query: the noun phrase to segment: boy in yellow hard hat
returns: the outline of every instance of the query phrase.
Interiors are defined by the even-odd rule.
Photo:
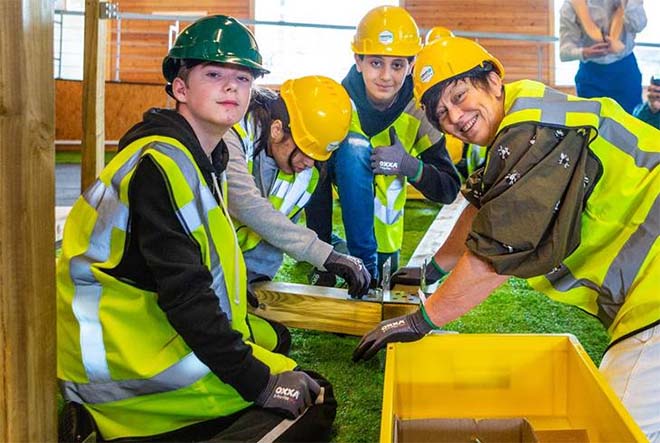
[[[473,309],[511,276],[527,278],[533,287],[556,300],[572,304],[601,319],[612,339],[599,368],[647,436],[653,443],[660,440],[660,296],[660,131],[629,115],[620,105],[610,98],[584,99],[562,93],[537,82],[524,80],[503,84],[504,68],[499,60],[474,41],[451,36],[437,41],[422,49],[414,71],[415,95],[436,127],[468,143],[489,147],[485,167],[471,175],[463,192],[470,204],[462,213],[452,233],[435,255],[436,263],[452,273],[416,313],[386,321],[364,336],[354,354],[354,360],[369,358],[388,342],[416,340]]]
[[[391,259],[392,269],[396,269],[403,236],[403,214],[406,197],[406,183],[410,182],[429,200],[444,203],[451,203],[457,195],[460,183],[457,173],[446,151],[442,134],[431,126],[413,100],[411,72],[414,60],[422,45],[416,23],[405,9],[394,6],[381,6],[371,10],[360,21],[352,42],[355,64],[342,82],[352,100],[354,108],[348,136],[329,160],[330,175],[338,190],[349,254],[361,258],[376,283],[380,268],[387,259]],[[314,229],[323,240],[330,241],[332,226],[332,204],[329,181],[320,185],[306,210],[308,226]],[[323,273],[317,272],[315,278],[323,277]]]
[[[224,175],[228,151],[221,137],[246,114],[254,79],[266,72],[254,36],[244,25],[230,17],[219,15],[202,18],[183,30],[162,63],[168,93],[177,101],[176,110],[152,109],[120,141],[120,151],[74,205],[65,225],[61,257],[57,266],[58,326],[58,379],[67,403],[63,416],[74,427],[63,428],[60,441],[78,440],[88,412],[103,440],[126,439],[156,441],[256,441],[268,434],[271,439],[306,441],[328,438],[336,407],[330,386],[318,375],[298,370],[297,363],[284,354],[289,343],[263,339],[264,335],[277,336],[277,324],[261,324],[275,330],[268,334],[253,328],[247,313],[245,265],[227,209]]]

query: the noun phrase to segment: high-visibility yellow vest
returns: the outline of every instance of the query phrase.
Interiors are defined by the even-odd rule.
[[[374,178],[375,191],[374,204],[374,228],[378,251],[382,253],[391,253],[401,250],[403,238],[403,219],[406,196],[405,190],[407,179],[403,176],[392,176],[377,174]],[[412,99],[404,110],[392,124],[395,128],[399,139],[407,152],[415,158],[434,144],[427,134],[420,134],[421,123],[424,117],[423,111],[417,108]],[[391,145],[389,134],[389,127],[370,138],[362,130],[358,114],[354,104],[353,111],[349,132],[358,133],[369,139],[371,146],[376,148]]]
[[[304,207],[310,199],[318,183],[319,177],[318,169],[312,167],[299,173],[287,174],[279,169],[276,179],[269,191],[268,198],[274,208],[290,218],[294,218]],[[248,164],[248,171],[255,176],[260,172],[254,170],[254,159],[255,139],[257,135],[257,131],[249,114],[244,119],[233,127],[241,140]],[[260,236],[245,225],[234,220],[241,250],[245,252],[254,249],[262,240]]]
[[[577,249],[564,260],[560,266],[547,275],[530,279],[531,286],[556,300],[575,305],[592,314],[598,316],[608,329],[612,342],[632,334],[660,320],[660,166],[660,131],[645,124],[625,112],[617,103],[608,98],[586,100],[564,94],[533,81],[518,81],[505,86],[505,116],[498,130],[523,122],[536,122],[563,128],[591,127],[589,148],[602,164],[602,173],[587,200],[581,217],[581,241]]]
[[[74,205],[65,225],[61,257],[57,267],[58,333],[58,376],[65,399],[86,404],[105,439],[159,434],[212,418],[231,414],[250,406],[232,387],[224,383],[202,363],[173,328],[157,304],[157,294],[137,287],[109,275],[106,270],[115,268],[123,257],[130,214],[128,188],[137,164],[142,157],[149,156],[161,169],[171,191],[174,208],[188,234],[200,247],[201,258],[213,276],[212,287],[218,298],[218,305],[252,349],[253,355],[277,373],[294,368],[296,362],[250,343],[250,333],[246,320],[246,282],[244,261],[237,246],[225,212],[214,198],[190,152],[174,138],[152,136],[137,140],[118,153],[95,182]]]

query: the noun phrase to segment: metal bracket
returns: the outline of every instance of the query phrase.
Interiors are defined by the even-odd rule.
[[[99,19],[114,19],[118,18],[118,14],[119,10],[118,7],[118,3],[107,2],[102,0],[99,4]]]

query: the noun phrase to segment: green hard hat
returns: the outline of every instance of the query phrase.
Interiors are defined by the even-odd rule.
[[[222,15],[215,15],[202,18],[187,27],[177,38],[173,46],[163,61],[162,69],[165,79],[170,83],[175,79],[180,67],[180,60],[190,59],[238,65],[248,68],[257,76],[269,73],[262,65],[262,59],[255,37],[248,28],[233,17]]]

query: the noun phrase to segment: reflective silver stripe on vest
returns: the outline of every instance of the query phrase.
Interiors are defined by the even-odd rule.
[[[70,276],[75,285],[74,293],[72,301],[72,310],[79,324],[82,362],[89,380],[100,382],[110,380],[110,372],[107,362],[102,328],[99,318],[99,305],[102,291],[102,287],[93,274],[92,269],[92,263],[102,263],[108,260],[110,252],[111,235],[113,228],[117,227],[127,232],[129,210],[120,200],[115,187],[135,166],[139,158],[139,152],[130,158],[117,172],[112,180],[113,187],[107,187],[101,180],[97,180],[83,195],[87,203],[96,210],[99,215],[91,234],[87,250],[84,254],[72,257],[70,261]],[[114,218],[109,218],[106,214],[113,214]]]
[[[117,191],[125,177],[133,170],[145,151],[152,149],[170,157],[177,163],[195,197],[193,201],[177,212],[177,216],[186,229],[194,229],[203,225],[207,233],[214,290],[224,313],[231,319],[231,311],[219,258],[210,233],[208,219],[201,220],[199,213],[206,215],[218,205],[205,183],[200,182],[198,173],[191,161],[180,149],[160,143],[150,143],[134,153],[117,171],[111,179],[112,186],[108,187],[99,179],[82,195],[88,204],[96,209],[98,216],[89,240],[88,250],[84,254],[72,257],[70,263],[70,274],[75,286],[72,309],[80,327],[80,340],[83,365],[90,383],[82,386],[96,386],[91,391],[99,386],[123,386],[124,381],[116,382],[111,381],[103,339],[103,330],[99,317],[99,308],[102,286],[93,275],[92,264],[105,262],[109,259],[112,228],[118,228],[128,233],[129,210],[120,200]],[[135,395],[137,385],[144,384],[146,390],[157,388],[162,392],[191,384],[185,380],[197,380],[208,371],[201,375],[196,357],[189,356],[156,376],[159,380],[153,385],[153,379],[126,381],[127,389],[101,390],[107,401],[122,399],[130,391]],[[67,390],[74,392],[78,385],[71,383]],[[188,378],[180,373],[193,369]],[[176,378],[168,379],[170,374],[176,374]],[[112,392],[117,393],[120,397],[111,397]]]
[[[207,215],[212,210],[219,206],[205,182],[200,182],[199,175],[190,159],[180,149],[164,144],[155,144],[152,148],[166,155],[174,160],[181,171],[194,195],[194,199],[183,208],[178,209],[177,214],[184,227],[195,229],[204,226],[208,240],[210,260],[210,271],[213,277],[212,286],[222,310],[231,322],[232,314],[223,272],[220,262],[219,255],[216,249],[207,217],[203,220],[199,219],[199,214]]]
[[[627,294],[652,246],[660,234],[660,196],[657,196],[645,220],[627,240],[607,270],[602,287],[586,279],[576,279],[566,266],[561,266],[558,272],[545,275],[556,291],[566,292],[573,288],[582,286],[590,288],[598,293],[597,303],[599,307],[598,316],[606,327],[610,326],[624,302]]]
[[[191,352],[181,360],[160,373],[148,379],[142,379],[84,383],[76,383],[68,381],[58,380],[65,399],[76,402],[93,404],[117,401],[142,395],[161,393],[183,388],[193,384],[209,373],[210,369],[205,365]]]
[[[294,181],[290,182],[277,178],[271,191],[270,194],[282,200],[278,211],[286,215],[290,214],[295,207],[303,208],[312,196],[307,190],[313,175],[313,169],[309,168],[295,175]]]
[[[177,216],[184,227],[188,230],[189,236],[195,230],[204,225],[210,245],[213,243],[208,227],[200,218],[200,213],[207,214],[207,208],[212,208],[218,204],[208,189],[205,186],[201,191],[201,196],[196,194],[193,200],[177,211]],[[212,287],[220,304],[221,308],[231,322],[232,316],[231,307],[230,307],[225,284],[224,275],[215,247],[213,245],[209,247],[211,265],[210,270],[212,277]]]
[[[391,225],[397,222],[403,214],[403,209],[398,210],[394,208],[396,199],[402,191],[404,184],[403,179],[396,177],[389,186],[386,193],[387,200],[387,204],[383,205],[377,195],[374,199],[374,212],[376,217],[382,222],[387,225]]]
[[[596,114],[600,119],[599,136],[620,150],[633,158],[636,166],[640,168],[652,169],[660,164],[660,154],[656,152],[646,152],[638,149],[637,137],[618,122],[606,116],[600,116],[601,106],[600,102],[592,100],[569,101],[568,96],[546,86],[544,97],[540,98],[523,97],[516,99],[510,109],[509,114],[519,111],[531,109],[541,111],[540,122],[555,125],[566,126],[567,113],[579,112]]]

